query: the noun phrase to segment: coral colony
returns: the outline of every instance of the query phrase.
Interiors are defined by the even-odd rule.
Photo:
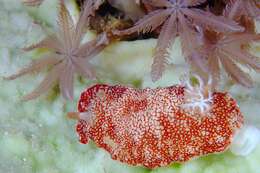
[[[159,80],[168,64],[169,54],[168,50],[176,38],[180,38],[183,55],[192,72],[196,73],[197,84],[192,83],[187,79],[179,85],[174,85],[169,87],[152,89],[148,88],[140,89],[117,85],[113,86],[102,84],[96,84],[82,92],[78,105],[78,112],[70,112],[67,116],[79,120],[76,128],[81,143],[87,144],[90,139],[94,141],[98,147],[102,148],[109,152],[112,158],[131,165],[141,165],[149,168],[153,168],[167,165],[173,162],[183,162],[195,157],[218,152],[222,152],[228,149],[236,132],[243,126],[244,119],[235,100],[227,93],[218,92],[217,88],[221,79],[221,73],[222,67],[233,81],[246,87],[252,87],[253,83],[251,78],[240,66],[244,66],[257,72],[260,72],[260,58],[249,53],[250,43],[260,41],[260,35],[255,30],[255,21],[260,21],[260,2],[253,0],[140,0],[110,0],[106,1],[94,0],[76,1],[82,6],[79,18],[75,25],[66,7],[64,1],[60,0],[58,20],[59,31],[48,36],[42,41],[23,50],[29,51],[38,48],[49,48],[49,53],[33,61],[26,67],[6,78],[11,80],[36,71],[51,67],[49,73],[36,89],[24,97],[24,101],[34,99],[46,92],[58,81],[62,96],[66,99],[73,99],[73,81],[75,73],[91,79],[96,77],[93,66],[89,61],[114,41],[141,39],[159,37],[155,50],[151,73],[153,81]],[[97,33],[96,38],[88,42],[82,41],[87,28]],[[25,4],[31,6],[39,6],[44,0],[23,0]]]

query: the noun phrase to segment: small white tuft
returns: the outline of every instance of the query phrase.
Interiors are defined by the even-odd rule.
[[[202,113],[204,113],[210,110],[212,103],[212,94],[210,90],[210,86],[212,82],[211,77],[208,81],[208,84],[205,85],[203,81],[199,76],[195,75],[199,82],[199,85],[197,86],[193,86],[190,82],[190,80],[186,80],[184,84],[185,88],[185,102],[182,106],[182,108],[186,109],[186,110],[194,112],[195,111]]]

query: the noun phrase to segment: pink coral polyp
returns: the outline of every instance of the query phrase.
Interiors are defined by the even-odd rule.
[[[183,107],[186,101],[185,96],[186,87],[177,85],[165,88],[149,89],[135,89],[130,87],[101,85],[98,84],[84,91],[81,95],[78,106],[78,110],[81,116],[76,128],[80,138],[80,142],[86,144],[89,139],[93,140],[99,147],[104,149],[110,153],[112,158],[131,165],[141,165],[149,168],[153,168],[167,165],[173,162],[183,162],[195,157],[217,152],[225,151],[229,146],[232,140],[234,133],[243,125],[243,117],[239,109],[235,100],[230,97],[227,93],[216,92],[212,94],[210,106],[208,110],[203,112],[197,111],[191,111]]]

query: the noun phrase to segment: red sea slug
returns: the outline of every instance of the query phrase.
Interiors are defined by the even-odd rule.
[[[235,132],[243,126],[243,117],[237,105],[236,101],[226,93],[217,92],[209,93],[206,88],[198,87],[194,87],[190,85],[183,86],[179,85],[163,88],[149,89],[136,89],[119,85],[113,86],[97,84],[85,90],[81,95],[78,105],[78,113],[68,113],[69,117],[80,119],[76,127],[81,143],[87,144],[90,139],[94,141],[98,147],[102,148],[109,152],[112,158],[131,165],[142,165],[149,168],[153,168],[167,165],[173,162],[183,162],[192,158],[212,153],[221,152],[225,151],[230,145]]]

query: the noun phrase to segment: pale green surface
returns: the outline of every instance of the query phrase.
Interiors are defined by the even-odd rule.
[[[0,79],[0,144],[1,148],[0,153],[0,173],[119,173],[144,173],[148,172],[157,173],[260,173],[260,146],[253,153],[246,157],[238,157],[228,152],[221,154],[212,155],[193,160],[184,164],[173,164],[172,166],[150,170],[138,167],[131,167],[111,160],[109,155],[105,152],[95,147],[93,143],[86,145],[79,144],[74,128],[75,122],[65,118],[66,111],[72,111],[76,110],[76,100],[71,103],[65,103],[53,90],[47,95],[36,100],[25,103],[19,101],[20,97],[33,89],[38,82],[42,79],[44,72],[40,75],[34,75],[28,76],[12,81],[4,81]],[[34,18],[42,21],[48,26],[54,25],[56,11],[55,2],[48,0],[38,11],[34,9],[26,9],[16,0],[0,0],[0,75],[4,76],[12,73],[35,57],[41,53],[37,52],[25,53],[18,49],[29,44],[35,42],[44,36],[40,28],[32,23]],[[114,84],[118,83],[140,87],[153,87],[171,85],[177,83],[179,79],[179,75],[188,69],[181,67],[168,69],[163,79],[154,84],[151,81],[149,74],[151,62],[151,56],[156,40],[146,40],[142,41],[117,43],[109,47],[92,62],[97,64],[98,74],[103,82]],[[237,98],[242,111],[250,120],[259,125],[260,79],[259,75],[254,75],[257,84],[255,88],[250,90],[234,85],[229,85],[225,81],[222,87],[231,92],[234,97]],[[179,64],[183,63],[178,41],[174,46],[173,51],[174,62]],[[90,85],[89,81],[84,80],[75,82],[76,87],[75,91],[76,99],[84,88]]]

